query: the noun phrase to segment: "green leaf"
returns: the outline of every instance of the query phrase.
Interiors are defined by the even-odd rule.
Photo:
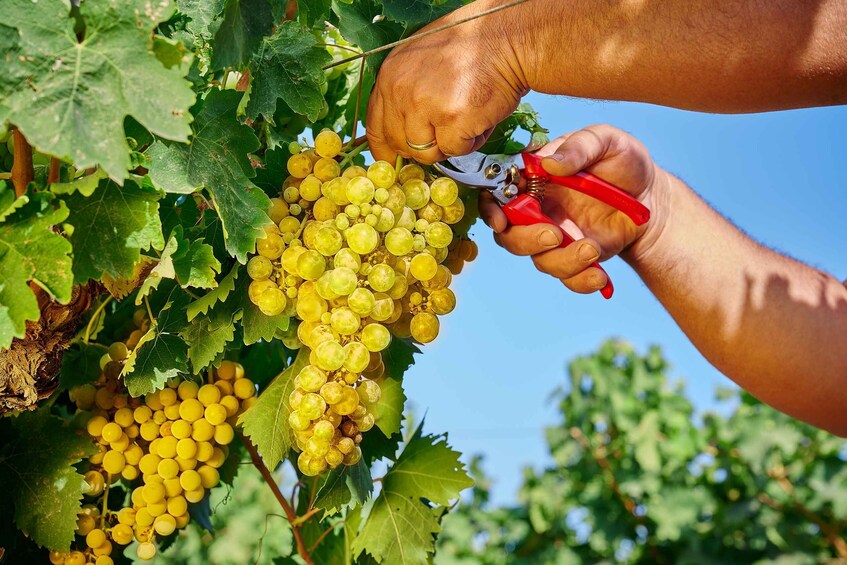
[[[37,301],[28,283],[34,281],[60,302],[65,303],[70,299],[72,287],[71,260],[71,245],[66,239],[52,231],[51,227],[62,222],[68,215],[68,210],[62,202],[56,207],[47,193],[35,193],[28,196],[29,200],[19,207],[0,224],[0,349],[8,347],[14,337],[24,337],[27,321],[39,319],[40,313]]]
[[[220,282],[218,286],[190,304],[187,309],[187,317],[188,321],[192,321],[197,315],[206,313],[216,303],[225,301],[231,292],[235,289],[236,281],[238,275],[239,265],[235,264],[231,270]]]
[[[382,0],[385,16],[395,21],[406,24],[407,28],[415,29],[431,22],[462,6],[462,0],[449,0],[442,2],[435,2],[431,0]]]
[[[167,380],[189,371],[188,362],[188,346],[179,334],[185,326],[185,305],[187,301],[184,294],[177,290],[178,295],[165,303],[156,318],[156,322],[142,337],[137,346],[129,355],[120,374],[131,396],[137,397],[163,388]]]
[[[182,225],[177,225],[172,232],[156,266],[150,272],[144,281],[136,297],[136,304],[140,304],[143,297],[156,288],[163,279],[177,279],[182,287],[213,288],[217,285],[215,278],[221,267],[220,263],[215,257],[211,246],[201,241],[190,242],[184,238]]]
[[[211,63],[213,68],[220,69],[231,67],[238,69],[249,60],[258,47],[263,37],[271,33],[273,24],[271,6],[267,0],[227,0],[224,8],[223,19],[214,38],[214,50]]]
[[[213,91],[206,97],[205,104],[196,117],[192,141],[189,146],[157,142],[146,152],[151,160],[149,170],[151,180],[167,192],[187,194],[205,186],[211,196],[222,222],[228,252],[244,264],[248,254],[254,250],[256,238],[263,236],[263,229],[271,223],[267,213],[270,201],[263,191],[248,179],[255,174],[247,154],[260,148],[258,140],[250,127],[240,124],[236,117],[236,109],[241,98],[240,93],[232,91]]]
[[[152,3],[146,0],[129,0],[118,2],[85,2],[79,9],[86,28],[83,42],[77,41],[74,18],[70,17],[67,1],[59,0],[4,0],[0,5],[0,22],[17,29],[19,49],[24,57],[15,59],[0,88],[0,121],[7,119],[18,126],[30,142],[41,151],[73,162],[78,169],[99,165],[116,181],[123,181],[131,164],[129,147],[125,138],[124,119],[131,115],[149,131],[162,138],[180,141],[188,140],[191,116],[188,111],[194,100],[194,95],[180,68],[166,69],[153,54],[151,37],[158,24],[170,18],[175,9],[168,0]]]
[[[489,154],[505,153],[512,154],[524,151],[531,151],[545,145],[550,140],[547,136],[548,130],[541,126],[539,115],[529,103],[521,103],[513,114],[497,125],[480,151]],[[515,140],[513,135],[519,128],[531,134],[530,144],[525,145]]]
[[[388,347],[382,353],[382,359],[385,366],[385,373],[391,377],[397,379],[401,379],[405,373],[414,363],[414,354],[418,354],[422,351],[409,338],[403,338],[393,337]]]
[[[474,485],[474,483],[459,460],[459,453],[448,447],[446,434],[437,436],[422,436],[422,424],[405,447],[400,457],[383,480],[383,488],[430,500],[436,503],[447,505],[454,499],[458,498],[461,491]]]
[[[303,22],[308,26],[323,27],[324,20],[328,19],[331,13],[332,0],[299,0],[297,4],[298,14],[298,19]]]
[[[108,351],[106,347],[98,344],[87,344],[78,342],[71,345],[69,349],[64,353],[60,374],[60,384],[63,389],[70,389],[79,385],[92,383],[101,375],[100,359]]]
[[[358,46],[364,51],[370,50],[387,44],[400,39],[403,33],[403,26],[388,19],[374,19],[382,15],[382,6],[375,0],[358,0],[354,3],[347,4],[334,0],[332,6],[333,10],[339,18],[339,31],[346,40]],[[367,64],[373,71],[377,70],[388,53],[380,53],[367,57]]]
[[[365,550],[379,563],[390,563],[394,565],[422,565],[430,563],[434,547],[433,536],[441,530],[437,519],[430,507],[419,500],[396,492],[383,490],[375,502],[361,532],[354,539],[350,550],[357,559]]]
[[[658,446],[660,440],[659,419],[659,413],[655,410],[651,410],[644,415],[636,428],[631,431],[630,438],[630,442],[635,446],[635,458],[643,470],[647,472],[659,472],[661,469],[661,459]]]
[[[0,182],[0,222],[3,222],[9,215],[29,202],[29,198],[26,194],[17,198],[13,185],[5,180]]]
[[[136,264],[141,260],[141,250],[150,248],[163,249],[164,243],[158,212],[158,201],[161,196],[160,192],[147,184],[140,185],[133,179],[129,179],[122,188],[111,180],[103,181],[89,198],[77,192],[65,198],[70,214],[67,221],[74,228],[69,238],[74,252],[73,271],[75,283],[83,283],[90,279],[99,280],[105,272],[116,279],[130,277]]]
[[[224,0],[177,0],[180,13],[188,16],[189,20],[186,26],[187,31],[193,35],[203,37],[207,39],[211,38],[217,29],[216,18],[222,11],[224,6]]]
[[[197,316],[180,335],[188,345],[188,356],[195,374],[202,370],[215,360],[219,354],[223,352],[227,344],[234,339],[235,327],[232,316],[229,312],[217,313],[218,308],[215,308],[209,316]]]
[[[163,279],[174,279],[176,275],[174,268],[172,256],[177,250],[179,243],[177,239],[172,235],[168,240],[163,250],[158,263],[148,274],[144,279],[136,295],[135,301],[136,305],[142,304],[143,298],[147,296],[150,292],[157,288]]]
[[[247,115],[254,119],[261,114],[267,119],[272,117],[276,109],[278,99],[282,99],[294,112],[305,115],[310,121],[316,120],[324,102],[321,86],[325,83],[325,75],[322,67],[330,61],[331,57],[325,48],[318,46],[315,36],[302,28],[297,23],[288,21],[279,26],[272,36],[264,39],[259,52],[254,60],[253,78],[250,99],[247,105]]]
[[[373,483],[369,469],[364,460],[360,459],[356,465],[350,466],[342,465],[330,471],[317,493],[314,503],[315,507],[323,509],[331,514],[350,504],[360,504],[369,498],[373,491]]]
[[[382,491],[370,512],[360,533],[353,541],[351,550],[356,558],[365,550],[378,562],[405,564],[428,563],[434,548],[433,535],[440,531],[439,514],[430,505],[423,502],[421,498],[444,504],[458,497],[462,489],[473,486],[473,480],[469,477],[458,459],[459,454],[447,446],[445,436],[422,436],[421,425],[406,446],[397,461],[383,479]]]
[[[294,378],[305,365],[309,364],[309,350],[303,347],[294,362],[284,371],[263,391],[255,405],[239,417],[238,424],[242,426],[244,433],[257,448],[268,468],[273,469],[285,458],[291,446],[290,427],[288,423],[289,408],[287,399],[294,388]]]
[[[58,195],[67,194],[72,194],[77,191],[83,196],[88,197],[92,195],[99,185],[101,180],[109,177],[102,168],[98,168],[92,174],[86,175],[65,183],[51,183],[50,188],[51,192]]]
[[[379,401],[370,408],[375,418],[375,424],[387,438],[400,430],[403,411],[406,399],[401,382],[400,380],[387,376],[380,381],[381,393]]]
[[[43,408],[35,412],[23,413],[12,419],[7,419],[8,432],[0,435],[0,483],[13,501],[15,508],[14,518],[18,528],[27,533],[38,545],[53,550],[68,551],[73,540],[77,514],[81,511],[84,478],[72,466],[82,459],[97,452],[97,447],[85,432],[65,426],[61,419],[51,416],[48,409]]]

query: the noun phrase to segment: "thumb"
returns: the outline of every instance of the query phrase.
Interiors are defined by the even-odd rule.
[[[573,133],[563,139],[557,147],[549,147],[554,144],[550,144],[541,151],[548,153],[542,160],[542,165],[546,171],[552,175],[561,176],[572,175],[602,160],[608,152],[612,139],[612,135],[600,135],[592,129],[584,129]]]

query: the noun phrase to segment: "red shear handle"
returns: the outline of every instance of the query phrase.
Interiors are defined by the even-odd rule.
[[[527,194],[521,194],[512,201],[502,207],[510,223],[514,225],[532,225],[542,223],[552,224],[562,233],[562,242],[559,247],[564,247],[576,241],[560,227],[550,218],[542,212],[540,202],[535,198]],[[614,288],[610,278],[603,268],[596,262],[591,266],[601,270],[606,276],[607,280],[607,284],[601,291],[602,296],[607,299],[611,298],[614,291]]]
[[[546,172],[541,163],[542,157],[535,154],[522,153],[525,169],[528,177],[542,178],[547,182],[555,184],[579,191],[624,213],[638,226],[642,225],[650,219],[650,210],[629,194],[612,184],[590,173],[582,171],[570,176],[553,176]]]

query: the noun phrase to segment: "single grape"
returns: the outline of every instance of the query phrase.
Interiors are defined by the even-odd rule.
[[[322,157],[329,158],[334,158],[340,153],[342,146],[342,141],[337,133],[329,129],[325,129],[316,136],[314,142],[315,148],[315,152]]]
[[[431,200],[435,203],[441,206],[449,206],[454,203],[458,196],[458,187],[454,180],[448,177],[441,177],[433,181],[430,186]]]
[[[361,176],[366,176],[367,172],[363,167],[356,165],[352,165],[346,169],[342,175],[344,177],[350,179]]]
[[[370,353],[365,345],[359,342],[350,342],[344,346],[345,357],[344,368],[352,373],[358,374],[364,371],[369,363],[370,359]]]
[[[309,174],[301,183],[299,189],[300,196],[304,199],[310,202],[315,202],[323,195],[321,190],[322,182],[315,175]]]
[[[416,179],[419,180],[424,180],[425,176],[424,170],[419,165],[412,163],[403,166],[400,171],[398,177],[398,181],[403,184],[410,180]]]
[[[379,243],[379,236],[374,228],[366,224],[356,224],[350,228],[345,232],[345,236],[350,249],[361,255],[370,253],[375,250]]]
[[[323,274],[326,267],[326,263],[324,258],[319,252],[312,250],[306,250],[297,260],[297,275],[306,280],[316,280]]]
[[[417,211],[418,217],[425,220],[430,223],[440,221],[443,215],[443,208],[431,201]]]
[[[376,352],[381,351],[389,345],[391,338],[389,331],[382,324],[376,323],[371,323],[364,327],[361,334],[361,343],[365,345],[371,352]]]
[[[375,227],[379,232],[384,233],[389,231],[394,227],[396,222],[394,213],[386,207],[380,210]]]
[[[322,369],[326,371],[335,371],[343,366],[345,358],[343,347],[337,342],[328,340],[321,343],[313,350],[317,360],[317,365]]]
[[[315,203],[312,210],[315,219],[321,221],[333,219],[340,211],[340,207],[331,200],[325,197],[320,197]]]
[[[384,292],[390,290],[394,284],[396,276],[396,274],[393,268],[386,264],[377,264],[372,268],[368,274],[368,282],[372,289],[378,292]]]
[[[456,297],[452,290],[448,288],[443,288],[432,291],[429,296],[429,306],[432,312],[439,315],[449,314],[456,307]]]
[[[297,376],[299,387],[308,392],[316,392],[320,390],[323,385],[327,382],[327,376],[325,372],[316,367],[311,365],[308,365],[303,368]]]
[[[287,171],[293,176],[297,178],[304,178],[312,172],[312,161],[306,153],[298,153],[290,157],[287,162]]]
[[[273,272],[273,265],[269,259],[260,255],[256,255],[249,260],[247,264],[247,271],[250,278],[255,281],[268,279]]]
[[[451,242],[453,237],[452,230],[448,225],[442,222],[435,222],[426,227],[425,236],[428,244],[436,248],[441,249],[446,248]]]
[[[374,295],[375,297],[375,303],[370,316],[373,320],[381,322],[389,319],[392,315],[394,311],[394,301],[386,294],[382,293],[378,293]]]
[[[338,177],[326,182],[322,186],[322,194],[329,199],[335,204],[339,206],[347,206],[350,202],[347,193],[348,179],[342,177]]]
[[[348,307],[334,309],[331,316],[331,324],[333,329],[342,335],[352,335],[359,329],[361,321],[359,316]]]
[[[410,266],[410,272],[412,276],[419,280],[424,281],[428,280],[434,277],[437,271],[438,264],[434,257],[426,253],[421,253],[412,258]]]
[[[331,158],[321,157],[314,165],[314,173],[317,178],[324,182],[330,181],[340,175],[340,170],[338,162]]]
[[[327,406],[325,400],[320,395],[312,393],[308,393],[304,395],[299,407],[298,411],[302,417],[311,420],[319,418],[324,412]]]
[[[346,194],[348,201],[355,205],[360,205],[369,202],[373,199],[375,190],[374,182],[367,177],[355,177],[349,181],[346,187]]]
[[[348,296],[348,307],[356,313],[363,317],[365,317],[369,315],[373,308],[375,301],[373,293],[369,290],[365,288],[357,288]]]
[[[276,316],[281,314],[287,305],[287,298],[284,292],[277,288],[269,288],[257,297],[256,304],[264,315],[269,316]]]
[[[450,225],[456,224],[464,218],[465,210],[464,203],[461,198],[457,198],[451,205],[443,207],[442,221]]]
[[[349,268],[343,267],[332,269],[330,276],[330,285],[333,292],[340,296],[348,296],[357,288],[358,278],[355,271]]]
[[[278,226],[281,233],[286,234],[294,234],[299,230],[300,226],[300,221],[296,217],[292,216],[288,216],[280,221]]]
[[[392,255],[401,256],[408,254],[412,251],[413,243],[413,235],[408,229],[401,227],[395,227],[388,232],[385,237],[385,247]]]
[[[283,189],[283,199],[290,204],[296,203],[300,198],[300,192],[297,186],[289,186]],[[293,211],[292,214],[297,215]]]
[[[426,205],[430,197],[430,190],[428,185],[423,180],[411,179],[402,184],[402,189],[406,198],[406,205],[413,210],[417,210]]]
[[[343,244],[343,239],[341,233],[334,227],[326,226],[317,231],[315,239],[314,249],[326,257],[333,256],[340,250]]]
[[[423,312],[415,314],[411,321],[410,328],[411,334],[414,339],[421,343],[428,343],[434,340],[437,336],[439,332],[439,322],[436,316],[427,312]]]
[[[377,188],[386,188],[386,189],[394,184],[396,176],[395,169],[391,164],[385,161],[376,161],[367,168],[367,176]]]

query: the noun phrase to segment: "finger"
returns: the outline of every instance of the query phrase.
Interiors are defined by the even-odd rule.
[[[367,123],[366,134],[368,141],[370,151],[375,160],[385,160],[392,163],[395,160],[396,154],[390,147],[384,133],[384,110],[381,96],[376,89],[372,95],[369,101],[367,113]]]
[[[595,267],[591,267],[578,274],[566,279],[561,280],[565,287],[574,292],[582,294],[589,294],[600,290],[606,286],[608,278],[602,270]]]
[[[585,128],[570,135],[563,140],[554,151],[542,159],[542,165],[547,172],[553,175],[562,176],[572,175],[603,159],[608,151],[611,143],[612,135],[600,135],[595,129]]]
[[[446,159],[445,154],[441,152],[437,142],[435,128],[428,119],[422,116],[421,112],[411,112],[404,115],[405,149],[411,158],[421,163],[432,163]],[[421,146],[435,142],[434,146],[426,150],[417,150],[410,147],[409,142]]]
[[[556,248],[561,244],[562,238],[561,231],[549,224],[536,224],[527,226],[510,226],[499,233],[495,233],[494,238],[497,243],[515,255],[524,256],[533,255]]]
[[[502,232],[508,225],[508,221],[506,216],[493,196],[488,192],[484,191],[480,193],[479,202],[479,208],[480,214],[484,222],[496,233]]]
[[[584,239],[575,242],[563,248],[557,248],[532,256],[532,260],[538,270],[559,279],[569,279],[588,269],[600,257],[600,246],[591,239]]]
[[[472,152],[478,136],[483,130],[470,134],[461,129],[452,125],[446,126],[439,126],[435,128],[437,143],[442,154],[449,156],[456,156],[465,155]]]

